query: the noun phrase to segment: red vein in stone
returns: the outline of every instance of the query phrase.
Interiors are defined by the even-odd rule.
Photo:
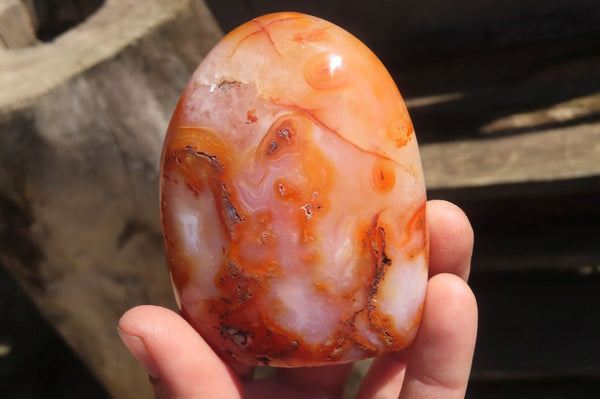
[[[251,21],[257,24],[258,24],[259,30],[259,31],[264,33],[265,34],[272,45],[275,52],[280,56],[281,56],[281,54],[278,50],[274,41],[271,36],[270,32],[266,28],[276,21],[273,21],[265,26],[259,20],[255,19]]]
[[[360,147],[356,144],[348,140],[343,136],[335,129],[329,126],[317,117],[314,113],[315,110],[313,110],[301,107],[295,104],[289,104],[278,102],[274,99],[270,99],[272,104],[281,106],[288,107],[295,109],[301,113],[307,114],[307,115],[323,128],[331,132],[339,137],[344,141],[348,143],[360,151],[366,153],[374,155],[393,162],[403,168],[407,173],[416,178],[415,171],[407,166],[393,159],[386,155],[378,153],[374,150],[364,149]]]

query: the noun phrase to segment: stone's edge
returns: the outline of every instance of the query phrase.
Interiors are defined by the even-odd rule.
[[[230,76],[222,75],[220,79],[215,76],[213,82],[196,80],[194,83],[194,77],[186,90],[187,91],[193,90],[194,84],[196,88],[200,85],[209,88],[216,88],[222,86],[223,83],[227,83],[228,87],[237,83],[252,85],[256,87],[256,83],[252,80],[247,82],[242,79],[235,79]],[[305,113],[309,113],[313,121],[323,127],[328,131],[343,139],[347,143],[358,149],[359,151],[374,155],[379,158],[392,159],[388,156],[378,151],[367,148],[362,148],[353,142],[347,139],[336,131],[328,126],[317,118],[310,109],[299,108]],[[283,367],[289,367],[283,360],[275,361],[260,356],[256,358],[256,363],[252,362],[252,364],[263,365],[267,363],[274,365],[279,365]],[[374,356],[381,352],[371,353],[365,356],[361,356],[351,359],[328,360],[327,364],[333,364],[349,362]],[[264,92],[258,97],[275,105],[290,105],[288,104],[276,102],[272,98],[267,98]],[[220,349],[218,352],[223,353],[234,360],[241,360],[235,358],[232,351]],[[242,339],[248,335],[235,333],[230,336],[235,341],[236,338]],[[414,145],[416,145],[416,140],[414,140],[414,128],[411,127],[410,136],[408,141],[412,140]],[[402,341],[405,347],[414,338],[414,334],[411,334],[410,340],[403,339]],[[322,364],[322,360],[317,362],[310,362],[311,365]],[[182,95],[182,101],[177,108],[187,101]],[[170,132],[177,128],[176,124],[169,128]],[[197,72],[202,68],[202,64],[197,70]],[[351,345],[356,349],[356,343]],[[402,349],[399,346],[393,349]],[[399,333],[398,336],[400,337],[403,335]],[[410,173],[416,177],[415,173]],[[412,330],[411,326],[408,331]],[[258,88],[254,91],[258,92]],[[404,105],[401,101],[400,105]],[[224,345],[216,345],[220,347]],[[213,328],[218,328],[218,325]]]
[[[308,113],[320,124],[351,144],[362,150],[400,163],[402,149],[411,141],[416,141],[415,130],[404,100],[388,70],[378,57],[359,39],[344,29],[324,19],[300,13],[289,12],[268,14],[251,20],[229,32],[197,68],[191,81],[211,87],[218,86],[218,82],[235,81],[256,86],[259,98],[277,105],[298,107]],[[267,90],[255,82],[265,73],[253,72],[248,76],[232,76],[217,71],[237,50],[242,40],[257,33],[264,32],[279,55],[276,45],[282,43],[274,41],[268,29],[274,23],[290,19],[313,19],[325,29],[335,29],[342,33],[341,37],[336,37],[332,43],[328,42],[326,47],[335,46],[351,50],[354,55],[363,50],[368,57],[355,57],[370,59],[366,64],[354,63],[359,70],[354,72],[361,74],[364,68],[376,69],[385,78],[372,80],[378,82],[373,88],[373,99],[380,97],[374,93],[389,84],[395,88],[392,98],[397,96],[398,102],[386,103],[384,116],[387,124],[379,126],[363,135],[353,136],[352,129],[346,126],[341,130],[331,126],[331,121],[326,121],[325,115],[318,116],[320,109],[311,109],[297,104],[289,98],[271,87]],[[293,80],[303,81],[307,85],[297,93],[303,97],[310,97],[320,93],[326,93],[330,90],[314,89],[304,75],[300,77],[293,75]],[[350,95],[348,105],[355,107],[360,104],[361,95]],[[400,125],[392,126],[391,120],[403,121]],[[351,42],[353,45],[343,46],[341,40]],[[291,61],[285,58],[283,66]],[[228,39],[235,43],[227,43]],[[249,33],[240,38],[244,33]],[[361,124],[367,121],[361,120]],[[233,49],[232,53],[227,53]]]

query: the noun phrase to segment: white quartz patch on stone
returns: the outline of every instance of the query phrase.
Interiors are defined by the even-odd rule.
[[[281,303],[282,309],[271,314],[275,321],[283,328],[290,331],[295,331],[310,344],[316,344],[325,342],[339,325],[339,309],[316,291],[311,279],[300,276],[290,276],[274,283],[272,297]]]
[[[172,206],[168,209],[177,210],[167,218],[174,222],[174,238],[180,245],[178,251],[182,254],[181,258],[190,263],[187,267],[191,272],[191,278],[194,285],[198,286],[198,290],[187,290],[181,294],[187,297],[180,299],[188,301],[193,299],[188,295],[207,297],[218,296],[218,291],[214,284],[214,279],[221,265],[220,253],[225,243],[220,230],[220,223],[213,198],[208,195],[196,195],[184,184],[170,182],[170,193],[169,200]],[[184,180],[178,176],[174,176],[173,180],[183,182]],[[201,298],[193,298],[194,302]]]
[[[393,260],[393,264],[388,270],[382,283],[380,289],[380,305],[383,311],[391,315],[394,322],[394,328],[398,331],[405,331],[412,326],[414,320],[425,297],[428,272],[425,256],[422,254],[411,260],[401,264],[397,261]]]

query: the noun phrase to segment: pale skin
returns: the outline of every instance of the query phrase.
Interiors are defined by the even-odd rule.
[[[473,231],[465,214],[456,206],[447,201],[428,201],[427,219],[430,236],[430,272],[422,322],[414,343],[405,350],[386,354],[375,359],[363,381],[356,399],[387,399],[395,398],[426,399],[445,399],[464,398],[471,367],[477,331],[477,307],[475,297],[467,284],[473,245]],[[139,306],[125,313],[119,323],[119,333],[132,353],[147,370],[158,399],[242,398],[329,399],[342,398],[353,364],[306,368],[278,369],[272,377],[260,380],[252,380],[252,367],[228,364],[218,357],[196,331],[178,314],[167,309],[154,306]]]

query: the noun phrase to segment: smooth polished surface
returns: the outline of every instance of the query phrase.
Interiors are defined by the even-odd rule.
[[[343,29],[317,18],[297,13],[269,14],[246,23],[226,36],[210,53],[195,72],[176,109],[165,140],[161,169],[161,210],[167,258],[181,312],[224,359],[243,363],[291,367],[348,362],[403,348],[411,343],[419,324],[427,279],[428,241],[425,220],[425,191],[416,137],[403,100],[387,70],[367,47]]]

